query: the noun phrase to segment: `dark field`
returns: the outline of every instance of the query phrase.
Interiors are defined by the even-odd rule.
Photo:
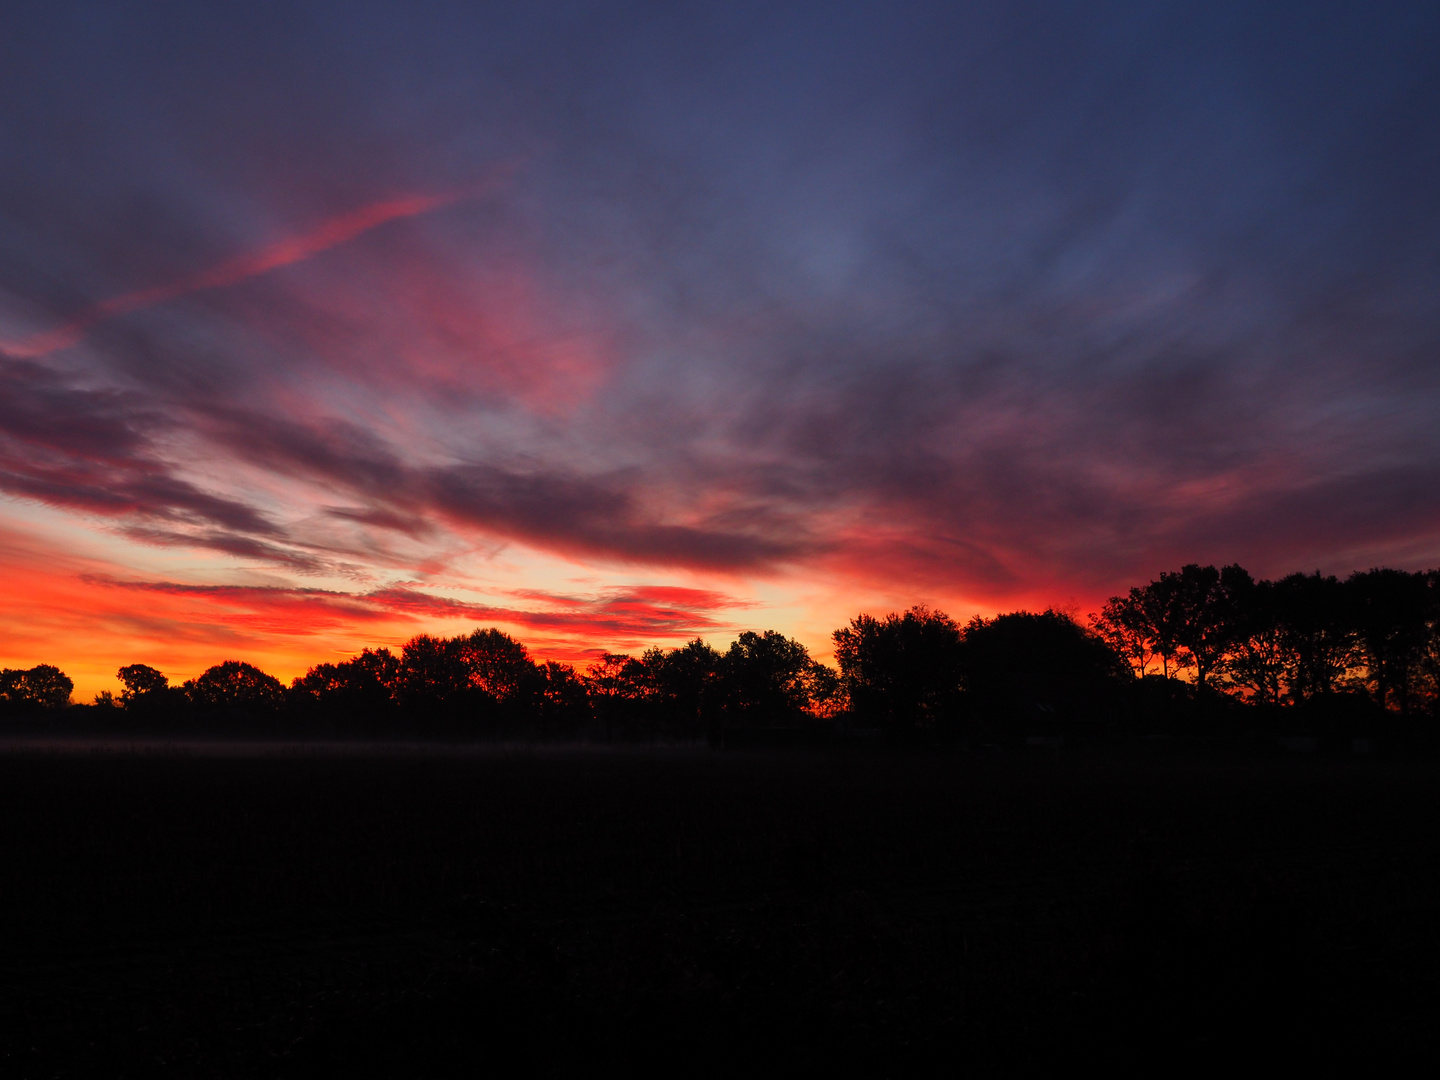
[[[1200,1068],[1272,1057],[1291,1063],[1360,1064],[1437,1049],[1440,859],[1439,767],[1430,763],[1002,761],[831,753],[495,750],[464,755],[225,757],[9,753],[0,755],[1,1073],[7,1076],[465,1075],[501,1065],[542,1073],[619,1072],[646,1065],[697,1071],[915,1073],[943,1063],[997,1073],[1101,1061],[1123,1068]]]

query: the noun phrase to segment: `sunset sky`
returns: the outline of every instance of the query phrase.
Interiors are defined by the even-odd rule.
[[[495,624],[558,660],[777,628],[828,656],[829,632],[853,615],[927,603],[959,616],[1054,604],[1084,614],[1114,591],[1186,562],[1240,562],[1258,574],[1440,564],[1440,13],[1432,3],[542,4],[64,4],[6,4],[0,67],[0,666],[61,665],[86,701],[126,662],[152,663],[177,680],[234,657],[286,678],[367,647]]]

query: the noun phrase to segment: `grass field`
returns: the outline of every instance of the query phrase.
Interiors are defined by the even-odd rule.
[[[642,1064],[703,1072],[914,1074],[939,1062],[991,1074],[1101,1060],[1119,1068],[1216,1067],[1244,1055],[1333,1064],[1436,1050],[1440,962],[1440,767],[1430,763],[1011,761],[834,753],[487,749],[448,755],[439,751],[286,754],[0,753],[0,1072],[7,1076],[465,1075],[518,1063],[533,1073],[621,1072]]]

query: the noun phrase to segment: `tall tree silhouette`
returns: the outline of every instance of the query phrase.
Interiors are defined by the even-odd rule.
[[[1112,598],[1111,602],[1122,609],[1125,621],[1123,626],[1142,638],[1152,657],[1159,657],[1162,678],[1168,679],[1193,664],[1193,659],[1180,641],[1186,612],[1182,596],[1182,578],[1180,574],[1166,572],[1144,586],[1133,587],[1126,598]]]
[[[1290,694],[1293,681],[1294,659],[1288,643],[1282,616],[1280,591],[1272,581],[1252,581],[1248,574],[1241,571],[1230,575],[1228,593],[1230,629],[1227,635],[1229,646],[1216,668],[1254,702],[1277,708]],[[1239,567],[1227,567],[1226,571],[1238,571]]]
[[[1147,604],[1147,594],[1139,587],[1132,587],[1125,596],[1111,596],[1099,613],[1091,616],[1091,629],[1128,661],[1137,676],[1144,677],[1148,672],[1148,665],[1161,657],[1156,647],[1160,635]]]
[[[1431,621],[1431,594],[1426,574],[1414,574],[1392,569],[1374,569],[1354,574],[1347,582],[1359,645],[1365,660],[1369,683],[1377,705],[1387,709],[1393,701],[1402,714],[1408,714],[1417,683]]]
[[[1311,574],[1294,573],[1274,583],[1274,599],[1287,658],[1287,679],[1291,700],[1298,702],[1335,693],[1350,670],[1357,662],[1357,636],[1354,625],[1352,592],[1334,576],[1323,576],[1317,571]]]
[[[804,716],[812,703],[813,662],[802,644],[775,631],[756,632],[747,631],[740,634],[721,660],[717,679],[717,698],[729,721],[750,725],[792,723]]]
[[[1176,644],[1183,650],[1196,671],[1195,684],[1202,691],[1207,688],[1209,678],[1222,663],[1235,633],[1236,595],[1254,586],[1249,573],[1236,564],[1221,569],[1189,563],[1176,574],[1161,574],[1171,606],[1171,628]]]
[[[901,614],[892,613],[879,620],[863,613],[850,621],[850,626],[834,631],[835,654],[844,690],[856,715],[891,732],[935,731],[956,719],[961,679],[961,635],[959,627],[944,613],[917,606]]]

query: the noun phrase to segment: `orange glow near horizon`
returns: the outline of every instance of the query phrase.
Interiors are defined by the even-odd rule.
[[[66,551],[64,541],[46,530],[0,525],[0,666],[26,668],[45,662],[57,665],[75,681],[75,701],[86,702],[101,690],[119,690],[114,672],[126,663],[145,663],[164,671],[176,684],[227,658],[249,661],[287,682],[317,663],[344,659],[366,648],[387,647],[397,650],[416,633],[457,634],[493,624],[523,641],[538,660],[552,659],[582,667],[600,651],[636,651],[652,644],[675,645],[696,635],[728,642],[729,627],[722,614],[744,604],[720,593],[679,586],[604,585],[584,596],[551,595],[538,590],[519,590],[504,604],[467,601],[405,583],[364,591],[303,586],[188,584],[172,580],[148,580],[94,555]]]
[[[117,668],[133,662],[155,666],[177,684],[226,659],[246,660],[288,682],[314,664],[342,660],[366,648],[399,648],[416,633],[462,634],[478,626],[498,626],[527,645],[533,657],[584,666],[602,651],[637,653],[652,644],[671,648],[697,635],[723,651],[740,629],[780,629],[802,641],[818,659],[830,660],[830,632],[863,609],[875,614],[907,608],[921,598],[901,599],[898,593],[868,592],[853,582],[818,580],[801,592],[778,581],[743,588],[736,594],[678,584],[605,586],[596,579],[585,595],[563,595],[529,588],[512,591],[505,605],[459,600],[412,584],[360,591],[299,586],[187,584],[169,580],[142,580],[103,559],[57,549],[54,536],[21,527],[0,527],[0,666],[25,668],[52,662],[73,678],[76,702],[89,702],[100,690],[118,691]],[[962,622],[977,611],[974,605],[941,604],[928,600]],[[870,603],[854,604],[863,593]]]

